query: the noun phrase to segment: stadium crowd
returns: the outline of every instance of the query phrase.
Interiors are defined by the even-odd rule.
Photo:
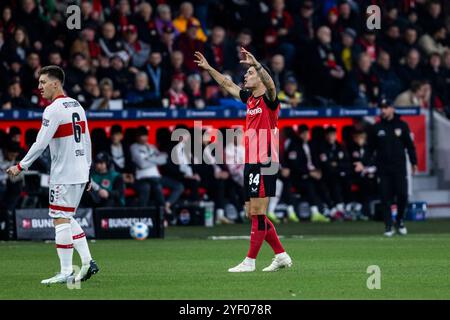
[[[89,110],[107,109],[167,107],[172,108],[203,108],[209,105],[220,105],[223,99],[230,99],[205,72],[200,72],[193,61],[195,50],[202,52],[217,70],[227,73],[237,84],[242,82],[244,69],[239,64],[239,47],[243,46],[264,60],[272,71],[283,107],[320,106],[324,105],[373,106],[383,97],[394,100],[398,106],[418,105],[443,110],[449,105],[450,65],[449,39],[444,10],[445,1],[431,0],[392,1],[386,0],[320,0],[275,0],[231,1],[205,0],[188,2],[156,0],[67,1],[9,0],[1,3],[0,30],[0,100],[2,109],[43,107],[49,103],[43,100],[37,91],[37,72],[43,65],[54,64],[64,67],[68,76],[65,86],[68,95],[75,97]],[[382,18],[380,30],[370,30],[366,28],[365,9],[370,3],[381,6]],[[65,8],[72,3],[80,4],[81,12],[81,30],[70,30],[66,27]]]
[[[386,0],[312,0],[230,1],[207,0],[187,2],[178,1],[98,0],[74,2],[81,7],[81,30],[67,30],[64,9],[74,1],[11,0],[0,3],[0,105],[3,110],[42,108],[49,104],[38,94],[37,77],[41,66],[53,64],[63,67],[66,73],[65,90],[88,110],[120,110],[126,108],[204,108],[228,103],[233,99],[212,80],[208,73],[199,71],[192,56],[196,50],[202,52],[216,69],[226,74],[237,83],[241,83],[245,70],[239,63],[239,48],[243,46],[265,61],[272,73],[283,108],[300,108],[304,106],[346,106],[375,107],[383,97],[393,101],[396,106],[417,106],[439,110],[450,115],[450,54],[445,2],[437,0],[390,1]],[[147,128],[123,129],[117,124],[111,128],[110,137],[102,130],[92,132],[95,161],[92,192],[83,200],[85,205],[101,206],[148,205],[152,200],[164,207],[169,215],[174,204],[181,200],[199,201],[206,195],[215,201],[218,217],[222,218],[227,201],[242,211],[242,167],[230,165],[190,165],[188,159],[182,165],[175,165],[169,156],[175,147],[183,158],[183,143],[172,144],[169,129],[157,132],[157,145],[149,145]],[[333,217],[345,217],[356,206],[362,217],[369,216],[369,201],[377,196],[376,170],[366,148],[370,126],[346,128],[342,143],[337,142],[335,128],[310,128],[300,124],[297,129],[285,128],[281,151],[283,166],[279,177],[283,202],[292,210],[297,192],[308,201],[312,211]],[[23,132],[12,127],[8,133],[0,130],[1,151],[0,170],[19,159],[24,151],[19,145],[23,133],[28,149],[36,137],[34,129]],[[0,202],[9,209],[17,207],[23,194],[23,177],[12,180],[0,174]],[[382,9],[382,30],[368,30],[365,26],[365,7],[377,3]],[[49,171],[49,156],[47,152],[33,167],[44,174]],[[236,143],[225,147],[226,153],[241,147]],[[354,162],[362,162],[365,167],[354,166]],[[40,192],[44,204],[47,193]]]

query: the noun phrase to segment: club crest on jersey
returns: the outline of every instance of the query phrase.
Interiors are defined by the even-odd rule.
[[[352,155],[353,155],[354,158],[359,158],[360,156],[358,151],[354,151]]]
[[[288,157],[290,160],[294,160],[297,159],[297,152],[295,151],[291,151],[290,153],[289,151]]]
[[[402,129],[400,128],[396,128],[395,131],[396,136],[399,137],[400,137],[402,133]]]
[[[49,125],[49,120],[44,118],[43,117],[42,125],[46,127],[50,126]]]
[[[385,130],[382,129],[377,132],[377,136],[386,136],[386,134]]]
[[[325,153],[321,153],[323,154],[320,154],[320,159],[322,162],[326,162],[327,160],[327,155]]]
[[[247,110],[247,114],[250,114],[248,115],[253,116],[257,114],[261,114],[262,113],[262,109],[263,108],[259,107],[254,109],[249,109]]]

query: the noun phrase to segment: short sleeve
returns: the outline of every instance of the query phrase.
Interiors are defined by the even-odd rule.
[[[276,110],[278,107],[280,103],[280,102],[277,96],[274,101],[272,101],[268,98],[266,94],[264,94],[263,98],[265,102],[269,109],[274,110]]]
[[[248,103],[247,102],[251,95],[251,92],[249,90],[241,89],[239,93],[241,101],[244,103]]]

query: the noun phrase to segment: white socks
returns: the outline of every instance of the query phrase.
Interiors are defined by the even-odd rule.
[[[70,223],[73,239],[73,245],[74,247],[77,251],[80,256],[82,263],[82,265],[88,265],[92,259],[88,245],[86,237],[81,227],[77,221],[73,218],[72,218]]]
[[[310,209],[312,214],[315,215],[320,213],[317,206],[311,206]]]
[[[55,239],[57,250],[58,255],[60,260],[61,269],[61,273],[66,275],[70,275],[73,270],[72,265],[73,247],[72,232],[70,224],[66,223],[60,224],[55,226],[55,230],[56,234]]]

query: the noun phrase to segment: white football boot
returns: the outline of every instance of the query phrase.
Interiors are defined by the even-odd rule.
[[[277,271],[282,268],[290,268],[293,264],[292,260],[289,255],[285,252],[284,253],[278,254],[273,259],[271,264],[267,267],[262,270],[263,271],[272,272]]]
[[[251,272],[255,271],[256,267],[255,266],[255,262],[251,263],[247,260],[248,258],[245,259],[239,264],[235,267],[228,269],[228,272],[234,272],[232,273],[239,272]]]
[[[57,273],[55,276],[41,281],[41,284],[61,284],[71,282],[73,281],[73,273],[69,274],[67,274]]]

